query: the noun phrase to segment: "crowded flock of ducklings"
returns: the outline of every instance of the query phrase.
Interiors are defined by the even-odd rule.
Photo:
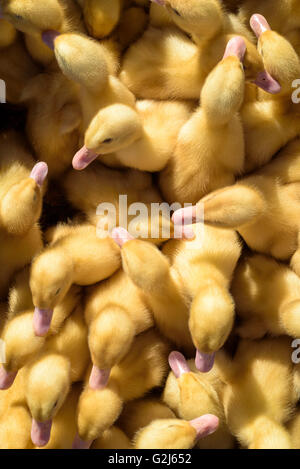
[[[5,82],[7,104],[0,104],[0,335],[3,355],[0,370],[0,449],[300,449],[300,364],[293,357],[293,341],[300,337],[300,113],[298,88],[300,83],[300,0],[19,0],[0,0],[0,78]],[[129,229],[121,210],[120,195],[126,196],[129,204],[142,203],[148,210],[147,217],[128,215]],[[101,203],[114,205],[117,217],[107,236],[102,236],[109,221],[107,213],[97,209]],[[150,216],[151,205],[165,202],[175,208],[168,219],[162,211]],[[155,237],[151,229],[153,223],[159,228]]]

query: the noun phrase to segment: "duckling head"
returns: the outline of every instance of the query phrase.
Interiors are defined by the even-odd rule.
[[[52,421],[62,406],[66,398],[70,388],[70,372],[71,374],[70,362],[65,358],[59,355],[51,354],[40,359],[30,368],[27,376],[26,389],[26,401],[32,416],[32,428],[31,435],[33,443],[38,447],[45,446],[48,442],[50,437]]]
[[[35,307],[34,318],[34,328],[36,335],[41,336],[46,335],[50,327],[54,308],[64,297],[72,285],[73,267],[73,262],[64,250],[53,249],[49,249],[36,258],[33,263],[31,268],[30,285],[33,301]]]
[[[80,170],[84,169],[94,160],[99,156],[108,154],[122,150],[130,145],[142,136],[142,123],[136,111],[130,107],[122,104],[114,104],[105,108],[98,113],[91,122],[85,134],[85,146],[74,156],[73,163],[74,169]]]
[[[224,22],[224,13],[221,5],[218,0],[150,0],[158,4],[166,7],[172,18],[175,24],[183,30],[190,34],[195,35],[200,40],[207,40],[215,36],[220,30],[221,32]]]
[[[88,79],[89,86],[100,93],[107,82],[109,73],[108,68],[106,50],[100,43],[86,36],[75,33],[62,34],[58,35],[55,31],[48,31],[43,35],[43,39],[50,47],[54,49],[55,55],[59,66],[62,71],[69,79],[80,83],[83,77]]]
[[[112,426],[119,416],[122,410],[123,404],[118,392],[111,385],[101,390],[94,390],[88,387],[83,392],[80,397],[77,410],[77,421],[78,435],[74,442],[73,448],[76,449],[87,447],[96,439],[101,436],[104,431]]]
[[[2,0],[2,11],[3,17],[13,24],[15,28],[25,33],[32,34],[36,34],[48,30],[61,30],[64,19],[63,9],[58,0],[46,0],[48,1],[40,0],[39,1],[33,0],[26,0],[26,3],[22,0]]]
[[[290,43],[284,37],[273,31],[271,29],[266,19],[262,15],[256,14],[250,18],[250,24],[258,39],[258,50],[263,60],[266,71],[277,83],[277,87],[276,92],[282,95],[293,94],[293,87],[292,87],[294,80],[298,79],[300,75],[300,61],[296,52]],[[261,77],[260,81],[264,81],[265,77]]]

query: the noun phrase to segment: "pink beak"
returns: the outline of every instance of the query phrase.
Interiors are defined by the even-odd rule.
[[[32,169],[30,177],[35,180],[37,184],[38,184],[41,188],[47,176],[48,172],[48,168],[47,164],[43,162],[39,162]]]
[[[82,170],[84,169],[92,163],[99,155],[91,150],[90,150],[85,146],[83,146],[75,155],[73,159],[73,168],[77,170]]]
[[[264,72],[259,73],[255,81],[254,80],[254,84],[270,94],[278,94],[281,90],[281,85],[266,71],[262,71]]]
[[[201,372],[206,373],[210,371],[213,368],[214,364],[215,357],[215,353],[210,354],[206,354],[201,352],[197,349],[195,363],[196,364],[196,368]]]
[[[17,372],[13,373],[10,373],[6,371],[4,367],[1,367],[0,370],[0,390],[6,390],[10,388],[12,386],[17,375]]]
[[[168,359],[169,363],[170,366],[174,374],[177,379],[181,377],[183,374],[191,372],[190,371],[190,369],[185,358],[180,352],[174,351],[172,352],[171,352]]]
[[[90,388],[94,390],[100,390],[106,387],[108,383],[110,375],[110,369],[102,370],[97,367],[94,365],[90,376],[89,383]]]
[[[76,435],[76,436],[73,443],[72,449],[89,449],[92,443],[93,442],[86,442],[79,437],[79,435]]]
[[[192,427],[196,430],[197,434],[196,439],[198,440],[202,438],[206,437],[210,435],[216,431],[219,425],[219,420],[216,416],[209,414],[207,414],[193,420],[189,422]]]
[[[51,420],[46,422],[39,422],[33,419],[32,421],[31,436],[32,442],[38,447],[43,447],[47,445],[50,439],[51,432],[52,422]]]
[[[51,310],[35,308],[34,312],[33,323],[34,331],[36,336],[40,337],[44,337],[48,332],[50,328],[53,314],[53,310]]]

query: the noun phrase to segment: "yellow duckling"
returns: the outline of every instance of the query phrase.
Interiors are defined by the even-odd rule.
[[[80,381],[84,378],[89,361],[89,354],[87,340],[87,329],[84,322],[82,308],[80,305],[71,316],[65,322],[60,332],[47,340],[44,350],[25,367],[25,396],[27,405],[32,416],[32,422],[31,437],[34,444],[39,447],[44,446],[49,442],[51,430],[52,421],[64,403],[73,383]]]
[[[152,244],[141,240],[133,239],[125,235],[123,230],[114,229],[113,236],[121,247],[123,267],[134,283],[142,290],[153,313],[156,325],[164,335],[191,356],[195,346],[197,350],[196,360],[197,368],[202,371],[209,371],[213,365],[215,352],[223,346],[232,329],[234,320],[234,303],[229,291],[232,275],[241,252],[241,247],[234,231],[213,229],[207,227],[199,228],[196,224],[193,228],[195,239],[187,241],[177,239],[171,240],[164,245],[161,252]]]
[[[31,267],[30,286],[35,309],[34,318],[34,328],[36,335],[43,336],[48,332],[51,322],[54,308],[62,300],[73,284],[84,286],[91,285],[111,276],[120,266],[120,250],[110,238],[99,238],[94,227],[87,224],[81,225],[61,225],[54,231],[52,243],[38,256],[34,260]]]
[[[245,26],[240,23],[235,16],[226,14],[218,0],[165,0],[160,4],[165,4],[173,20],[179,28],[174,26],[159,28],[150,27],[145,33],[142,38],[132,45],[124,56],[120,78],[137,97],[152,99],[198,99],[203,85],[207,76],[222,58],[228,42],[234,35],[242,35],[247,47],[244,62],[246,79],[268,91],[274,81],[271,76],[265,73],[262,61],[252,41],[252,37]],[[195,42],[191,41],[184,32],[191,34]]]
[[[206,196],[193,208],[178,210],[173,216],[174,225],[184,222],[190,223],[197,220],[197,211],[201,208],[204,212],[204,222],[210,225],[225,228],[236,229],[251,249],[260,253],[270,255],[279,260],[291,260],[291,264],[296,273],[300,275],[300,260],[298,239],[299,229],[297,218],[299,203],[297,194],[299,178],[300,158],[300,140],[295,140],[282,150],[276,159],[255,173],[239,181],[235,185],[220,189]]]
[[[168,102],[138,101],[134,110],[130,105],[120,104],[113,104],[104,108],[97,113],[86,130],[84,146],[75,156],[73,160],[73,167],[78,170],[84,169],[95,159],[104,155],[108,155],[106,162],[109,162],[109,154],[113,155],[121,165],[145,171],[157,172],[163,169],[171,157],[175,147],[178,132],[190,116],[191,105],[185,103],[172,101]],[[168,126],[163,125],[168,121]]]
[[[223,399],[226,417],[229,428],[243,446],[249,449],[291,449],[291,438],[284,424],[290,419],[298,398],[295,394],[293,384],[293,364],[291,358],[291,352],[290,339],[284,338],[269,339],[253,342],[243,339],[239,344],[235,358],[231,360],[227,358],[223,360],[220,370],[226,383]]]
[[[1,156],[0,169],[0,240],[5,249],[1,249],[0,262],[3,267],[0,274],[0,297],[5,297],[13,274],[29,263],[35,254],[41,250],[42,246],[41,234],[38,222],[42,209],[43,185],[47,175],[47,165],[42,162],[36,164],[28,151],[22,136],[13,131],[0,134],[0,152]]]
[[[214,432],[218,425],[218,419],[212,415],[205,415],[189,422],[187,421],[176,419],[170,419],[156,420],[140,431],[137,435],[135,441],[135,449],[192,449],[198,441],[206,437]]]
[[[100,390],[96,390],[86,387],[81,396],[79,401],[77,422],[78,430],[78,435],[74,443],[74,448],[87,448],[95,440],[107,429],[111,427],[120,415],[125,402],[141,397],[152,389],[162,384],[166,374],[166,363],[169,346],[153,329],[137,336],[129,352],[119,364],[113,367],[107,387]],[[89,372],[86,378],[89,379]]]
[[[44,348],[46,338],[36,336],[34,329],[32,325],[34,308],[32,301],[31,292],[29,286],[29,270],[27,269],[17,276],[15,285],[10,289],[9,304],[9,311],[0,337],[5,343],[6,347],[6,362],[0,369],[0,389],[7,389],[12,385],[18,371],[37,355]],[[61,329],[64,322],[71,314],[80,301],[81,288],[73,286],[61,302],[54,308],[51,326],[48,333],[48,337],[57,334]]]
[[[238,328],[238,333],[244,338],[255,339],[262,338],[267,332],[277,336],[282,335],[289,335],[298,339],[300,333],[299,322],[298,318],[300,309],[300,280],[298,276],[283,263],[279,263],[269,257],[255,254],[242,259],[235,273],[232,286],[232,291],[235,301],[237,310],[239,315],[242,319],[242,323]]]
[[[274,90],[278,92],[271,100],[269,96],[258,102],[250,102],[245,104],[242,111],[242,116],[245,134],[246,154],[246,163],[245,168],[248,173],[269,162],[274,155],[290,141],[298,135],[300,130],[300,119],[298,105],[294,100],[293,95],[295,90],[294,83],[300,75],[300,59],[291,44],[282,36],[271,30],[267,21],[263,16],[256,14],[251,17],[251,26],[258,38],[258,49],[262,55],[265,68],[274,79]]]
[[[169,376],[166,383],[163,394],[163,400],[175,413],[180,418],[188,421],[193,420],[202,415],[209,414],[216,416],[218,420],[218,427],[213,433],[201,438],[197,445],[201,449],[229,449],[234,447],[234,439],[230,433],[226,422],[222,400],[223,398],[224,384],[221,379],[218,368],[218,358],[216,361],[216,366],[209,372],[204,374],[197,371],[192,361],[187,362],[182,354],[178,352],[172,352],[169,357],[169,361],[172,371]]]
[[[235,36],[228,44],[223,59],[212,71],[207,78],[201,92],[200,107],[180,130],[173,156],[165,169],[160,176],[160,187],[165,198],[168,202],[195,203],[203,196],[215,189],[225,186],[234,182],[237,175],[243,170],[245,153],[243,128],[238,112],[244,100],[245,79],[242,64],[246,49],[246,44],[242,37]]]
[[[79,128],[81,124],[81,113],[74,85],[59,72],[47,72],[36,76],[26,84],[22,94],[21,101],[26,103],[28,107],[27,128],[27,135],[37,156],[48,164],[49,172],[49,177],[58,177],[67,169],[71,166],[72,158],[78,147],[79,139]]]
[[[122,360],[129,351],[132,345],[135,336],[145,331],[154,325],[152,315],[141,292],[121,269],[114,276],[94,287],[91,287],[88,291],[85,300],[85,319],[88,326],[88,340],[93,366],[89,384],[92,389],[99,389],[105,387],[109,379],[111,368]]]

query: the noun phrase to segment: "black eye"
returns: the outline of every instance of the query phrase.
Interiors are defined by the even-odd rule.
[[[180,16],[182,15],[178,12],[179,11],[173,8],[172,7],[173,12],[177,15]]]
[[[107,144],[105,143],[110,143],[114,140],[112,138],[108,138],[106,139],[101,143]]]
[[[55,295],[58,295],[60,293],[61,289],[60,287],[56,292]]]
[[[24,18],[20,15],[14,15],[15,18],[19,20],[22,20]]]
[[[54,410],[57,406],[59,401],[57,400],[54,405],[53,408]]]

